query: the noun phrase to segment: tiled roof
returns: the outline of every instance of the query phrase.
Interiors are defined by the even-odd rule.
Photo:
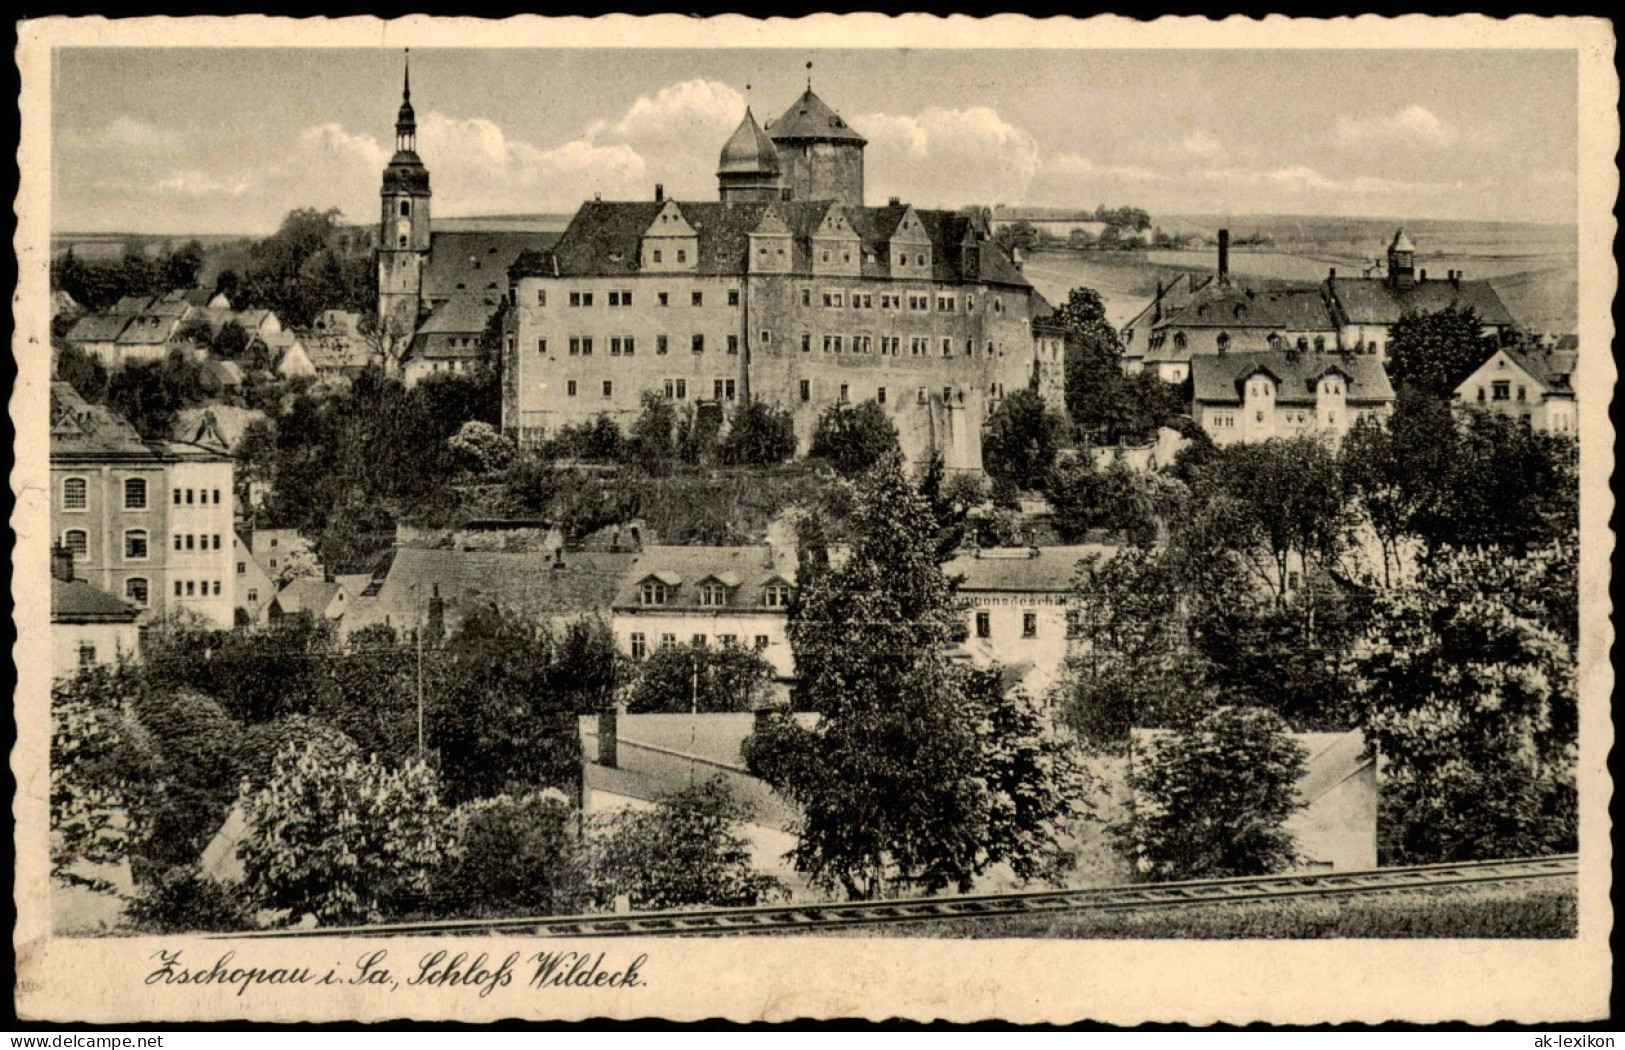
[[[400,548],[375,597],[353,601],[345,618],[349,627],[388,622],[397,627],[417,624],[437,588],[451,617],[470,605],[488,601],[541,619],[607,612],[620,580],[635,556],[629,553],[563,553],[557,562],[551,552],[486,552]]]
[[[1208,403],[1241,404],[1242,386],[1247,378],[1261,371],[1269,373],[1278,383],[1277,404],[1313,404],[1315,385],[1328,371],[1337,370],[1347,378],[1347,402],[1384,402],[1393,400],[1394,394],[1385,371],[1376,355],[1302,352],[1289,350],[1193,355],[1191,362],[1194,401]]]
[[[87,403],[67,382],[52,382],[50,392],[51,456],[71,458],[81,454],[112,453],[149,455],[151,451],[134,428],[122,417],[104,406]]]
[[[1472,308],[1482,323],[1506,326],[1514,323],[1510,313],[1489,281],[1422,280],[1408,287],[1394,284],[1385,278],[1337,278],[1327,280],[1340,311],[1350,324],[1391,324],[1407,313],[1434,313],[1453,306],[1460,310]]]
[[[325,580],[319,576],[295,578],[278,591],[274,600],[285,615],[306,612],[319,616],[323,614],[341,588],[338,582]]]
[[[556,232],[523,232],[437,231],[432,234],[430,251],[422,278],[423,296],[434,303],[461,293],[478,295],[498,302],[507,292],[507,270],[523,252],[550,249],[561,236]]]
[[[1522,351],[1510,348],[1500,348],[1486,361],[1486,365],[1502,354],[1526,372],[1548,393],[1573,394],[1572,377],[1578,354],[1571,351]],[[1463,385],[1471,381],[1471,376]]]
[[[777,175],[780,170],[777,151],[771,139],[762,131],[748,105],[745,115],[740,125],[724,146],[720,154],[718,174],[750,174]]]
[[[133,318],[133,315],[113,313],[86,315],[75,322],[65,338],[72,343],[89,343],[112,342],[116,340]]]
[[[420,341],[426,356],[442,357],[449,356],[478,356],[481,352],[477,346],[452,349],[437,340],[421,340],[426,336],[479,336],[483,333],[490,319],[500,307],[476,296],[460,294],[436,306],[431,315],[418,330],[416,334],[419,339],[414,341],[414,355],[418,354]]]
[[[699,584],[714,579],[728,587],[727,609],[769,609],[764,602],[763,587],[776,580],[793,585],[796,571],[795,558],[763,546],[733,547],[649,546],[636,556],[622,576],[613,604],[616,609],[717,609],[700,605]],[[640,601],[640,585],[649,577],[657,577],[672,589],[661,606],[643,606]]]
[[[1284,332],[1330,332],[1335,330],[1335,322],[1324,301],[1319,286],[1309,288],[1269,290],[1259,293],[1259,297],[1278,320]]]
[[[234,362],[210,358],[202,362],[201,369],[204,374],[218,384],[228,387],[237,387],[242,385],[243,377],[241,368]]]
[[[908,206],[899,204],[873,208],[835,205],[828,201],[779,201],[771,202],[677,202],[678,210],[697,233],[698,255],[695,272],[704,275],[742,275],[747,272],[750,234],[767,222],[770,230],[779,220],[791,231],[794,252],[793,271],[802,275],[811,271],[810,239],[832,206],[840,207],[866,254],[861,266],[862,276],[881,278],[891,276],[889,242]],[[613,276],[640,272],[639,241],[665,204],[653,202],[591,202],[584,203],[552,251],[526,251],[516,258],[511,273],[518,276],[580,276]],[[963,243],[975,220],[950,211],[916,211],[931,243],[934,279],[950,281],[966,278]],[[979,281],[1030,288],[1026,278],[992,241],[980,240],[976,247]]]
[[[174,334],[179,325],[178,318],[163,317],[148,313],[135,317],[119,336],[116,342],[120,345],[156,345],[166,343]]]
[[[1282,329],[1283,321],[1266,296],[1261,296],[1226,279],[1216,279],[1206,283],[1196,290],[1182,307],[1167,314],[1154,327],[1158,329],[1185,328],[1227,328]]]
[[[1003,592],[1056,593],[1070,590],[1080,561],[1093,554],[1105,559],[1113,557],[1119,548],[1111,545],[1087,544],[1036,548],[985,550],[978,553],[962,553],[943,565],[943,572],[951,580],[959,577],[958,592]]]
[[[861,145],[866,142],[862,135],[850,127],[821,99],[809,88],[781,116],[767,125],[766,132],[775,142],[810,139],[849,142]]]
[[[52,577],[51,616],[53,622],[84,623],[132,622],[141,614],[139,609],[81,579],[66,581]]]
[[[130,315],[144,312],[154,300],[154,296],[142,295],[128,295],[121,297],[108,312]]]

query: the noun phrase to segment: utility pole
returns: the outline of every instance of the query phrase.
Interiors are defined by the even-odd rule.
[[[424,760],[424,696],[423,673],[423,635],[426,628],[426,621],[420,621],[420,627],[417,634],[417,751],[420,762]]]

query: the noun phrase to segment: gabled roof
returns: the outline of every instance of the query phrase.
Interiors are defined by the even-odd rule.
[[[550,249],[560,238],[559,232],[521,232],[435,231],[431,237],[431,249],[423,272],[422,289],[424,297],[434,302],[462,293],[478,295],[498,302],[507,292],[507,270],[523,252]]]
[[[1322,296],[1320,287],[1309,288],[1268,290],[1258,293],[1266,308],[1276,317],[1283,332],[1333,332],[1337,326]]]
[[[1158,330],[1180,328],[1263,329],[1283,329],[1282,319],[1267,298],[1223,278],[1216,278],[1200,286],[1183,306],[1166,314],[1153,327]]]
[[[1350,278],[1336,277],[1325,282],[1347,322],[1353,324],[1391,324],[1407,313],[1435,313],[1452,306],[1460,310],[1473,309],[1481,323],[1503,326],[1514,324],[1512,316],[1490,283],[1486,281],[1457,281],[1431,279],[1408,285],[1397,285],[1384,278]]]
[[[316,616],[325,615],[329,606],[342,588],[338,582],[326,580],[319,576],[295,578],[278,591],[274,599],[281,612],[289,615],[306,612]]]
[[[117,340],[118,345],[158,345],[168,342],[175,333],[179,325],[179,319],[147,313],[133,318],[120,334]]]
[[[480,336],[500,306],[475,295],[459,294],[436,306],[431,315],[418,330],[417,336],[451,335],[466,336]],[[470,348],[470,352],[478,354],[477,348]]]
[[[133,315],[108,313],[87,315],[78,319],[67,334],[66,339],[73,343],[91,343],[114,342],[133,318]]]
[[[806,141],[847,142],[862,146],[867,142],[860,134],[850,127],[820,98],[809,87],[780,117],[767,125],[767,133],[774,142],[798,140]]]
[[[1195,355],[1191,359],[1193,398],[1196,402],[1239,405],[1243,401],[1242,387],[1249,376],[1265,371],[1278,381],[1277,404],[1314,404],[1316,386],[1320,378],[1330,371],[1340,372],[1347,380],[1346,401],[1351,402],[1392,402],[1394,394],[1385,371],[1375,355],[1303,352],[1293,350],[1255,351]]]
[[[57,381],[50,385],[51,457],[71,458],[77,455],[114,453],[150,456],[151,451],[131,424],[121,416],[106,407],[86,402],[69,383]]]
[[[1548,394],[1573,395],[1572,374],[1576,364],[1577,354],[1571,351],[1534,350],[1526,351],[1510,348],[1498,348],[1473,375],[1464,380],[1458,390],[1477,380],[1482,382],[1478,375],[1499,357],[1503,355],[1526,373]]]
[[[108,312],[129,315],[144,312],[153,301],[155,297],[148,295],[127,295],[120,298]]]
[[[650,546],[643,549],[623,577],[613,602],[615,609],[676,609],[699,608],[699,586],[714,578],[725,583],[731,579],[728,607],[736,609],[766,608],[761,591],[769,584],[794,575],[794,558],[765,546],[727,547]],[[641,603],[640,586],[652,576],[671,589],[661,606],[645,606]]]
[[[1057,593],[1070,591],[1080,561],[1091,555],[1098,555],[1103,559],[1111,559],[1120,548],[1114,545],[1086,544],[1078,545],[1012,549],[996,549],[960,553],[943,566],[943,572],[951,580],[959,578],[958,593],[997,592],[1040,593]]]
[[[66,623],[131,623],[141,614],[139,609],[81,579],[66,581],[53,577],[51,597],[51,622]]]

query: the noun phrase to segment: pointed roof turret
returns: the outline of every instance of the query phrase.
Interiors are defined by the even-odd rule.
[[[386,196],[404,192],[417,196],[429,196],[429,175],[416,151],[416,129],[415,112],[410,102],[409,51],[403,79],[403,94],[396,125],[396,150],[385,169],[382,191]]]
[[[722,149],[719,160],[718,175],[753,175],[776,176],[780,173],[778,154],[773,142],[757,123],[748,105],[744,119]]]
[[[404,71],[403,88],[403,101],[398,113],[396,129],[398,137],[402,136],[415,135],[416,126],[415,119],[415,113],[410,100],[409,49],[407,49],[407,57]]]
[[[866,145],[864,137],[845,123],[841,117],[815,94],[809,86],[800,98],[776,120],[768,124],[768,135],[775,143],[789,141],[811,141],[842,142]]]
[[[1410,252],[1414,253],[1416,249],[1414,244],[1402,228],[1397,230],[1389,249],[1390,252]]]

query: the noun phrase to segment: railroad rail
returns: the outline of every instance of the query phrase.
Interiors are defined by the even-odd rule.
[[[1318,899],[1578,877],[1578,855],[1570,854],[1537,858],[1425,865],[1322,874],[1307,873],[1078,889],[850,902],[497,919],[411,922],[345,927],[286,929],[220,937],[430,936],[455,934],[524,935],[555,937],[712,936],[766,933],[1049,913],[1098,912],[1302,898]]]

